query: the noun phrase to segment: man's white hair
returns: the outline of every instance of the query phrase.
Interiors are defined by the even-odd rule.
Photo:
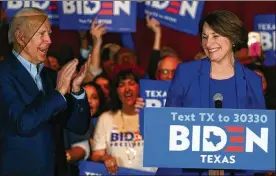
[[[49,17],[45,11],[38,8],[32,7],[27,7],[18,11],[14,16],[9,25],[8,37],[9,43],[14,43],[15,39],[15,32],[17,28],[21,28],[27,24],[28,24],[29,21],[24,18],[18,18],[21,17],[26,17],[34,15],[41,15],[46,16],[47,19]]]

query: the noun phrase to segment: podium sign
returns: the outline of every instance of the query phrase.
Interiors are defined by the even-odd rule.
[[[275,170],[275,111],[261,110],[224,109],[168,108],[144,108],[144,167],[188,168],[215,169],[261,170]]]

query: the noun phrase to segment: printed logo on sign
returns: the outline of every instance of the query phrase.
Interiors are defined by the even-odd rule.
[[[99,174],[91,172],[85,172],[85,175],[88,176],[103,176],[103,174]]]
[[[57,14],[53,14],[53,12],[57,13],[57,2],[55,1],[7,1],[7,10],[10,11],[16,11],[22,8],[27,7],[33,7],[38,8],[44,10],[48,12],[48,15],[49,19],[58,19],[58,15]]]
[[[169,151],[181,151],[190,150],[196,152],[223,152],[227,154],[223,155],[214,155],[204,154],[200,155],[202,163],[227,163],[232,164],[236,162],[236,156],[232,153],[238,153],[242,152],[246,153],[250,153],[254,152],[254,146],[258,146],[263,152],[268,153],[268,128],[264,127],[260,128],[254,131],[246,126],[238,125],[226,125],[222,126],[208,125],[192,125],[188,127],[183,125],[170,125],[170,132]],[[257,122],[266,123],[267,121],[267,115],[262,115],[260,116],[256,114],[254,115],[250,114],[248,115],[244,114],[240,115],[238,114],[234,114],[234,122],[249,122],[253,123],[259,121]],[[229,116],[224,116],[220,115],[215,118],[214,113],[199,113],[201,121],[208,122],[215,122],[218,118],[222,123],[222,121],[226,122],[230,120]],[[171,114],[174,121],[176,120],[180,121],[193,122],[197,121],[194,114],[186,115],[181,115],[176,112],[172,112]],[[232,155],[227,155],[228,152]]]
[[[89,1],[59,1],[58,4],[60,19],[59,25],[61,29],[85,30],[89,30],[93,19],[97,18],[96,23],[105,23],[108,32],[136,32],[136,1],[105,1],[91,0]]]
[[[262,46],[264,51],[266,51],[271,50],[271,49],[275,51],[276,49],[276,25],[271,23],[259,23],[257,27],[261,34],[262,38]]]
[[[93,15],[97,14],[102,15],[112,15],[117,16],[121,14],[123,12],[128,15],[130,15],[131,11],[130,6],[131,8],[131,2],[129,1],[111,1],[113,2],[108,1],[104,2],[98,1],[63,1],[63,10],[64,14],[72,14],[76,13],[80,15],[82,14],[87,15]]]
[[[276,18],[275,14],[259,14],[254,17],[254,31],[259,32],[260,32],[261,36],[261,40],[262,48],[264,52],[265,59],[264,60],[264,65],[269,66],[275,66],[276,64],[276,25],[275,20],[276,22]]]
[[[177,1],[146,1],[145,4],[150,7],[160,10],[164,10],[169,13],[173,14],[177,14],[181,16],[186,16],[187,12],[194,20],[196,17],[196,15],[199,2],[195,1],[181,1],[183,2]]]
[[[146,107],[164,107],[166,103],[167,91],[161,90],[145,90],[146,95],[145,104]]]
[[[122,13],[129,16],[131,15],[131,1],[103,1],[105,2],[97,1],[63,1],[63,6],[62,4],[63,9],[63,13],[66,15],[71,15],[75,14],[82,15],[95,15],[97,14],[103,16],[118,16]],[[103,22],[106,24],[112,24],[112,20],[110,19],[100,19],[96,22],[100,23]]]
[[[18,8],[18,10],[25,7],[34,7],[45,10],[47,9],[52,10],[54,7],[56,10],[56,5],[55,8],[52,4],[50,7],[50,1],[8,1],[7,4],[7,8],[10,9],[17,10]]]

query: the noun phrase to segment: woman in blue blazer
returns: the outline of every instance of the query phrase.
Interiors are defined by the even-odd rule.
[[[243,23],[239,19],[238,17],[229,11],[222,10],[220,11],[214,11],[201,20],[199,26],[199,32],[202,46],[207,57],[203,59],[180,64],[177,69],[168,92],[166,106],[171,107],[209,108],[215,108],[215,104],[213,98],[216,93],[220,93],[223,97],[222,108],[235,109],[265,109],[265,103],[262,88],[262,82],[260,77],[255,73],[243,66],[238,61],[234,59],[234,52],[239,49],[242,44],[247,43],[248,35]],[[156,174],[183,175],[200,175],[200,170],[178,169],[159,168]]]

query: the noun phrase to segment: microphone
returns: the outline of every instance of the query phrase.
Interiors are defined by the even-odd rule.
[[[215,104],[215,108],[222,108],[222,105],[223,97],[221,93],[217,93],[213,96],[213,100]],[[208,170],[208,174],[211,175],[222,175],[220,174],[224,175],[224,170]]]
[[[222,105],[223,97],[221,93],[217,93],[213,96],[213,100],[215,104],[215,108],[222,108]]]

